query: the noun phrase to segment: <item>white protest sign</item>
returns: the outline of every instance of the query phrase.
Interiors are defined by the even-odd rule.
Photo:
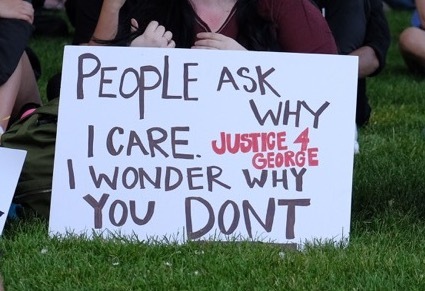
[[[22,169],[25,160],[26,152],[27,151],[4,148],[0,147],[0,235],[2,234],[7,217],[8,212],[10,207]]]
[[[67,46],[64,54],[50,221],[50,234],[113,233],[136,236],[140,239],[184,242],[188,240],[254,240],[281,243],[302,243],[309,240],[341,240],[349,237],[350,224],[356,94],[357,86],[357,58],[348,56],[257,52],[173,49]]]

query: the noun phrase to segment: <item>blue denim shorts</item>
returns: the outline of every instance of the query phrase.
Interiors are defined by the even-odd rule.
[[[422,28],[421,26],[419,14],[417,10],[415,10],[412,15],[411,20],[411,25],[415,27]]]

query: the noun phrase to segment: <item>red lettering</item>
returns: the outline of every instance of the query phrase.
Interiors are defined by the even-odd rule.
[[[221,155],[225,153],[226,149],[224,141],[225,139],[225,133],[223,132],[221,132],[220,135],[222,142],[220,147],[217,146],[217,142],[216,140],[212,141],[212,148],[215,153]]]
[[[263,169],[267,167],[267,161],[264,157],[264,154],[262,153],[256,153],[253,157],[252,161],[254,168],[259,170]]]
[[[286,132],[282,131],[277,133],[276,141],[277,145],[277,150],[282,151],[284,151],[288,149],[289,148],[285,145],[286,139]]]
[[[308,165],[311,166],[318,166],[319,163],[318,158],[318,148],[309,148],[307,152],[308,152]]]
[[[261,151],[262,152],[267,152],[276,150],[285,150],[288,148],[285,144],[286,138],[286,132],[275,132],[253,133],[236,133],[234,134],[222,132],[221,131],[219,140],[213,140],[211,143],[212,148],[215,153],[221,155],[227,152],[232,154],[253,152],[254,153]]]
[[[308,144],[310,140],[309,139],[309,128],[306,128],[297,138],[294,142],[295,143],[300,143],[301,145],[301,151],[305,151],[307,148]]]
[[[294,159],[293,159],[295,155],[293,151],[286,151],[284,155],[285,155],[285,164],[287,167],[290,166],[295,166],[295,164]]]
[[[252,163],[255,168],[260,170],[266,168],[271,168],[292,167],[296,166],[299,167],[303,167],[307,164],[309,166],[318,166],[318,148],[310,148],[305,151],[301,151],[295,152],[292,151],[278,152],[256,153],[252,159]]]

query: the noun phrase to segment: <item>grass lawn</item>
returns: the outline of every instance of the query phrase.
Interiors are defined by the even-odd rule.
[[[48,238],[46,224],[37,220],[11,224],[0,239],[0,269],[6,290],[213,290],[425,290],[425,89],[423,80],[408,74],[397,49],[397,41],[400,31],[409,24],[409,12],[392,12],[388,14],[392,35],[392,41],[386,69],[377,77],[370,79],[368,89],[374,111],[369,125],[359,131],[360,154],[355,157],[352,208],[352,226],[349,246],[345,248],[326,245],[307,247],[302,251],[289,250],[273,245],[257,243],[201,244],[191,242],[185,245],[150,245],[109,241],[98,238],[88,240],[73,238],[64,241]],[[60,71],[63,45],[69,42],[69,38],[57,39],[44,39],[34,39],[32,46],[40,57],[43,65],[43,76],[39,83],[43,94],[49,77]]]

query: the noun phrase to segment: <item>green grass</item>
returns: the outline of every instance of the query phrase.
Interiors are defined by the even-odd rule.
[[[275,245],[256,243],[189,243],[185,245],[150,245],[101,239],[87,240],[83,238],[71,238],[67,240],[52,239],[48,237],[46,223],[36,220],[14,223],[9,226],[0,240],[0,273],[4,276],[5,290],[233,290],[425,290],[425,88],[423,80],[408,73],[398,52],[397,45],[398,34],[409,22],[409,12],[392,12],[388,14],[392,33],[392,44],[389,52],[387,66],[380,76],[368,80],[368,90],[374,112],[369,125],[360,131],[360,154],[355,157],[352,208],[352,227],[349,245],[345,248],[326,245],[308,246],[302,251],[289,250]],[[40,57],[43,65],[43,76],[39,83],[43,95],[48,78],[59,71],[62,57],[62,47],[70,38],[61,39],[35,39],[31,45]]]

